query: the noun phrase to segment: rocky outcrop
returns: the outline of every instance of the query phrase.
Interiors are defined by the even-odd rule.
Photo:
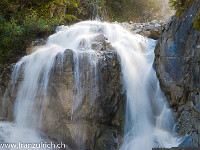
[[[44,131],[52,138],[68,143],[71,147],[75,147],[78,149],[87,148],[97,150],[114,150],[119,148],[123,135],[123,126],[125,111],[125,91],[123,91],[123,86],[121,77],[119,60],[115,51],[108,49],[110,47],[105,45],[105,41],[101,37],[102,42],[97,44],[102,46],[100,49],[94,46],[99,52],[98,61],[96,66],[92,66],[89,62],[91,58],[90,54],[84,53],[79,56],[79,63],[80,83],[79,87],[75,87],[75,77],[74,75],[75,71],[74,53],[70,50],[65,50],[65,57],[63,65],[63,71],[61,74],[59,65],[56,66],[51,79],[50,93],[51,93],[49,105],[46,114]]]
[[[160,21],[154,20],[153,21],[145,23],[137,23],[129,22],[131,23],[125,22],[121,23],[121,25],[135,34],[137,34],[150,38],[157,40],[160,36],[162,32],[162,29],[165,24],[165,21],[161,20]]]
[[[200,0],[196,0],[190,8],[183,13],[179,18],[174,16],[163,31],[163,33],[158,42],[155,51],[155,67],[158,76],[160,80],[161,87],[168,99],[170,104],[173,108],[175,112],[175,116],[177,123],[177,130],[180,135],[183,136],[187,135],[181,146],[198,146],[200,137],[200,98],[200,36],[199,32],[194,29],[192,21],[198,11],[200,11]]]
[[[63,54],[58,54],[55,61],[55,65],[50,76],[48,90],[48,102],[46,106],[43,120],[44,124],[42,130],[47,135],[49,139],[60,142],[61,141],[65,143],[74,150],[88,149],[93,150],[117,150],[122,143],[125,114],[126,99],[121,72],[120,62],[116,51],[112,48],[111,44],[107,42],[106,37],[100,34],[94,40],[92,47],[95,51],[92,53],[86,51],[82,51],[82,53],[77,53],[72,50],[67,49]],[[12,115],[13,105],[15,101],[17,86],[13,92],[12,87],[14,85],[9,85],[8,89],[5,93],[6,104],[4,104],[3,115],[4,120],[12,120]],[[23,77],[23,73],[18,81],[19,85]],[[84,41],[82,41],[80,46],[84,47]],[[40,108],[42,104],[38,103],[38,108]],[[10,75],[9,78],[3,81],[10,81]],[[77,77],[77,70],[78,74],[81,75]],[[79,80],[78,84],[76,80]]]

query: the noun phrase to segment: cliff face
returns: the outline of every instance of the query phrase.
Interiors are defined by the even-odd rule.
[[[188,135],[182,144],[182,146],[199,146],[200,130],[200,91],[200,36],[199,32],[194,29],[192,21],[198,11],[200,11],[200,0],[196,0],[190,8],[183,13],[179,18],[174,16],[163,31],[163,33],[158,41],[155,51],[155,63],[154,63],[160,82],[163,91],[167,97],[171,106],[172,106],[175,112],[175,116],[177,121],[177,130],[179,134],[183,136]]]

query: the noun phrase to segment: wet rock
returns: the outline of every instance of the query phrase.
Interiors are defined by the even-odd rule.
[[[34,52],[38,47],[44,45],[46,43],[47,39],[45,38],[41,38],[43,39],[37,39],[31,42],[30,44],[26,49],[26,54],[30,54]]]
[[[9,87],[10,79],[11,81],[11,76],[14,65],[15,64],[12,64],[6,68],[4,68],[4,70],[0,75],[0,109],[1,107],[0,116],[0,120],[4,121],[7,120],[12,121],[13,119],[13,110],[14,102],[13,98],[12,98],[14,94],[11,91],[7,90],[7,87]]]
[[[109,39],[104,35],[102,34],[98,35],[94,38],[95,43],[96,42],[101,43]]]
[[[106,37],[100,34],[94,38],[94,43],[91,43],[91,48],[94,50],[91,54],[85,50],[86,41],[82,41],[79,48],[80,52],[79,54],[69,49],[65,50],[64,55],[58,54],[55,61],[55,66],[54,66],[50,76],[48,90],[48,103],[46,103],[43,121],[44,124],[41,130],[53,141],[62,142],[66,143],[71,149],[110,150],[117,150],[122,143],[125,114],[126,99],[121,72],[120,62],[117,54],[112,45],[108,42]],[[5,95],[6,104],[3,105],[3,115],[4,120],[13,120],[13,110],[18,86],[23,79],[23,71],[20,71],[20,76],[14,89],[9,83],[11,75],[11,69],[10,72],[3,74],[1,78],[2,80],[0,85],[5,84],[5,87],[0,86],[4,90],[1,90],[0,101]],[[79,69],[79,78],[77,78],[77,65]],[[96,44],[102,47],[96,47],[92,44]],[[40,103],[36,104],[40,109]],[[80,84],[76,85],[78,79]]]
[[[99,35],[94,38],[94,42],[91,46],[92,49],[98,51],[105,51],[108,50],[106,51],[114,50],[114,49],[111,44],[111,43],[108,42],[107,39],[108,41],[107,37],[106,37],[102,34]]]
[[[199,142],[198,140],[200,137],[199,131],[200,117],[199,119],[200,113],[199,105],[200,99],[200,60],[200,50],[198,46],[200,42],[200,36],[199,32],[194,29],[192,21],[198,11],[200,11],[200,1],[198,0],[179,17],[173,17],[173,18],[164,29],[162,34],[157,44],[155,51],[155,55],[156,55],[154,64],[160,81],[161,87],[168,99],[170,104],[173,108],[175,112],[175,116],[177,121],[177,129],[178,133],[182,136],[187,136],[181,146],[198,146]]]
[[[93,43],[91,48],[98,51],[104,50],[104,46],[100,43]]]
[[[86,147],[90,149],[100,149],[104,150],[108,149],[113,150],[119,149],[120,142],[122,142],[125,110],[125,90],[123,90],[123,85],[121,75],[119,60],[115,51],[112,50],[108,51],[106,47],[103,47],[104,51],[101,51],[98,55],[99,59],[97,65],[96,76],[94,70],[89,62],[88,55],[81,54],[79,62],[81,75],[80,79],[82,90],[81,100],[74,105],[74,95],[77,92],[74,83],[74,64],[73,53],[70,49],[65,51],[65,57],[62,74],[59,70],[59,66],[56,66],[53,75],[52,73],[51,85],[49,88],[51,94],[48,109],[46,110],[46,114],[44,130],[50,137],[67,143],[72,147],[79,149],[82,147]]]

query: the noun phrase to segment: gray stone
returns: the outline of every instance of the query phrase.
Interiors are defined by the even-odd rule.
[[[121,23],[121,25],[135,34],[139,34],[143,36],[157,40],[162,32],[162,29],[165,23],[166,22],[154,20],[153,21],[145,23],[132,23],[134,22],[126,23],[128,22]]]
[[[59,142],[61,141],[69,145],[73,149],[108,150],[115,150],[119,149],[119,145],[121,145],[124,131],[123,129],[125,121],[125,113],[126,99],[121,72],[120,61],[116,52],[110,43],[107,42],[105,36],[100,35],[95,38],[95,43],[101,44],[101,48],[93,47],[98,57],[96,75],[93,66],[89,63],[91,58],[87,53],[87,51],[83,51],[80,55],[79,66],[81,74],[80,80],[83,93],[81,97],[81,101],[77,104],[72,113],[72,107],[74,99],[73,99],[77,92],[75,85],[74,71],[75,62],[73,50],[65,50],[64,54],[63,67],[61,68],[60,62],[61,58],[61,54],[57,54],[55,65],[50,77],[48,91],[49,101],[46,107],[43,120],[44,124],[42,131],[51,139]],[[7,103],[2,107],[4,112],[2,116],[5,120],[13,121],[13,106],[14,106],[17,88],[13,91],[11,87],[14,85],[9,85],[11,70],[2,74],[0,88],[3,88],[0,98],[1,101],[4,95]],[[23,80],[23,75],[21,72],[18,84]],[[84,48],[84,40],[82,43]]]
[[[200,87],[200,50],[198,46],[200,42],[200,34],[193,27],[192,21],[198,11],[200,11],[200,0],[196,0],[193,5],[180,16],[180,18],[174,16],[172,20],[168,23],[164,29],[162,34],[156,46],[155,53],[155,60],[154,65],[158,76],[160,81],[161,87],[168,99],[170,104],[174,108],[177,125],[177,130],[180,136],[186,136],[185,141],[180,145],[185,146],[198,146],[200,137],[199,131],[200,117],[199,101]]]

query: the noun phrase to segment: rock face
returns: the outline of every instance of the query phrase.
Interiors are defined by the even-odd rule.
[[[101,34],[94,39],[94,43],[92,46],[95,51],[95,54],[84,52],[78,54],[70,50],[65,50],[64,55],[58,54],[56,58],[54,69],[53,69],[49,80],[48,93],[49,101],[46,107],[43,121],[44,123],[42,130],[50,139],[60,142],[61,141],[67,144],[74,150],[78,149],[79,150],[83,149],[92,150],[117,150],[121,144],[123,136],[123,129],[125,121],[125,115],[126,99],[121,72],[120,62],[116,52],[106,40],[106,38]],[[2,75],[8,78],[1,81],[8,81],[0,94],[7,93],[4,95],[7,103],[3,103],[3,115],[1,115],[4,120],[13,120],[13,115],[12,110],[16,95],[16,91],[11,89],[12,85],[9,85],[10,76]],[[97,57],[96,62],[91,63],[92,57]],[[80,46],[84,47],[84,41],[82,41]],[[77,69],[79,72],[80,77],[77,77]],[[9,86],[8,90],[5,93],[6,86]],[[2,96],[1,100],[3,100]]]
[[[0,109],[1,107],[0,115],[0,119],[1,121],[8,120],[12,120],[12,116],[14,100],[9,98],[13,97],[9,95],[11,93],[7,92],[7,88],[9,85],[11,78],[12,70],[13,66],[12,63],[9,67],[5,68],[3,72],[0,75]],[[4,101],[4,96],[8,98],[8,101]]]
[[[180,146],[198,146],[200,137],[200,92],[200,36],[199,32],[194,29],[192,21],[198,11],[200,11],[200,0],[196,0],[191,7],[182,14],[180,18],[174,17],[168,24],[163,31],[163,33],[158,42],[155,51],[155,67],[158,76],[160,80],[161,87],[168,99],[170,104],[174,109],[175,113],[175,117],[177,121],[177,130],[179,134],[183,136],[188,135]]]
[[[49,135],[51,139],[56,139],[67,143],[74,148],[74,146],[78,149],[82,149],[83,146],[89,149],[107,150],[108,149],[113,150],[118,149],[123,133],[123,128],[125,105],[125,94],[123,90],[122,81],[120,71],[120,66],[117,55],[114,51],[103,51],[101,54],[101,58],[97,64],[97,71],[95,76],[94,70],[91,66],[87,66],[89,60],[86,55],[80,56],[86,58],[79,60],[79,64],[81,75],[81,90],[82,94],[78,96],[81,100],[73,99],[79,89],[74,88],[74,67],[73,52],[70,50],[65,50],[66,56],[63,67],[63,72],[60,73],[58,65],[53,73],[49,89],[51,94],[48,109],[46,110],[46,114],[44,131]]]

